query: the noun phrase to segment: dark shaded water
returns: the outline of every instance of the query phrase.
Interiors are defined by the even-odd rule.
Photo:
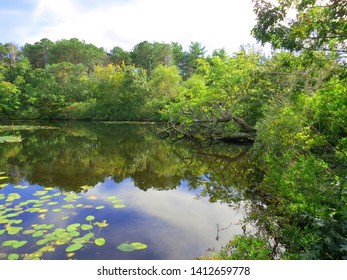
[[[202,149],[189,148],[183,143],[170,144],[158,138],[155,125],[100,123],[48,123],[44,129],[35,125],[0,128],[0,135],[17,135],[23,138],[23,142],[0,144],[0,206],[0,258],[40,259],[190,259],[208,254],[221,248],[234,235],[242,232],[239,221],[243,216],[243,210],[237,206],[243,185],[247,184],[248,161],[246,148],[219,145]]]

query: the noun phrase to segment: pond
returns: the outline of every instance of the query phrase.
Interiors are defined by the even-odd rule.
[[[183,143],[170,143],[159,139],[156,126],[152,124],[59,122],[55,123],[14,124],[0,127],[0,136],[9,136],[16,140],[0,144],[0,259],[88,259],[92,260],[101,259],[180,260],[197,258],[220,249],[236,234],[242,233],[241,221],[244,215],[242,207],[242,189],[248,178],[246,172],[248,168],[247,147],[219,145],[201,148],[189,146]]]

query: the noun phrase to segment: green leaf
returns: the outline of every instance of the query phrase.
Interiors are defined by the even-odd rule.
[[[20,256],[19,255],[19,254],[14,253],[10,253],[8,256],[8,260],[18,260]]]
[[[28,241],[24,240],[23,241],[19,241],[13,244],[12,245],[13,248],[17,249],[25,245],[25,243],[26,245]]]
[[[88,224],[83,224],[82,226],[81,224],[81,229],[85,231],[87,231],[93,228],[93,226]]]
[[[96,240],[94,241],[96,245],[101,246],[103,246],[105,243],[106,242],[104,238],[96,238],[98,239],[94,239]]]
[[[104,209],[106,207],[104,206],[96,206],[95,209],[97,210]]]
[[[120,244],[117,248],[119,250],[125,252],[130,252],[135,250],[133,246],[131,244],[125,243]]]
[[[66,209],[72,209],[76,207],[72,204],[67,204],[60,207]]]
[[[123,208],[127,207],[126,206],[122,204],[116,204],[112,207],[118,209]]]
[[[54,227],[54,224],[41,224],[39,225],[34,225],[34,229],[37,230],[48,230]]]
[[[47,239],[42,239],[38,241],[37,240],[36,245],[43,245],[49,242],[51,240]]]
[[[91,215],[87,216],[86,219],[87,221],[91,221],[95,219],[95,217]]]
[[[3,242],[2,245],[2,246],[7,247],[9,247],[18,242],[17,240],[7,240]]]
[[[75,243],[73,244],[72,244],[66,248],[66,252],[74,252],[82,248],[83,246],[83,244],[81,243]]]
[[[77,223],[75,223],[70,225],[65,229],[70,232],[72,231],[76,231],[77,228],[80,227],[81,224]]]
[[[27,230],[23,231],[23,234],[28,235],[28,234],[32,234],[37,230],[31,229],[29,230]]]
[[[11,227],[7,228],[7,231],[9,235],[14,235],[19,233],[23,228],[24,227]]]
[[[33,236],[34,238],[43,236],[44,232],[41,230],[40,230],[36,231],[36,232],[32,234],[32,238]]]
[[[145,244],[138,242],[134,242],[129,245],[132,245],[135,250],[142,250],[147,248],[148,246]]]

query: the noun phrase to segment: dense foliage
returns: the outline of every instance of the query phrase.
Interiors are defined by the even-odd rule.
[[[185,53],[179,44],[141,42],[128,52],[116,46],[110,53],[75,39],[54,42],[44,39],[32,45],[27,43],[21,50],[12,43],[0,44],[0,109],[2,118],[19,118],[137,120],[167,120],[168,128],[165,135],[179,139],[223,141],[253,142],[254,168],[247,174],[257,178],[243,193],[244,199],[249,202],[249,220],[259,228],[258,233],[247,233],[230,244],[228,252],[221,253],[221,257],[235,253],[237,258],[264,257],[324,259],[341,259],[347,257],[347,211],[346,207],[347,185],[347,130],[346,19],[346,1],[285,0],[268,2],[264,0],[253,0],[257,23],[252,32],[261,43],[270,43],[276,50],[267,59],[262,53],[251,48],[243,48],[229,56],[222,50],[214,51],[212,56],[206,57],[204,47],[194,41]],[[252,250],[252,244],[258,244],[263,253],[255,254]]]

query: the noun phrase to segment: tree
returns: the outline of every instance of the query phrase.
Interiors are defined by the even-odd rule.
[[[249,141],[254,140],[256,130],[254,126],[260,117],[262,108],[265,104],[266,97],[263,93],[259,93],[256,74],[259,67],[259,62],[261,57],[257,54],[253,54],[245,55],[242,51],[233,57],[229,57],[224,60],[217,56],[212,57],[212,62],[208,63],[204,60],[196,60],[199,65],[195,74],[184,82],[180,88],[178,97],[163,109],[163,117],[170,121],[170,125],[168,129],[170,134],[177,138],[188,138],[198,140]]]
[[[345,49],[347,41],[347,27],[346,23],[347,5],[347,1],[333,0],[324,1],[312,0],[283,0],[279,1],[275,4],[269,1],[263,0],[253,0],[254,4],[254,8],[257,18],[257,23],[251,32],[262,44],[269,43],[275,48],[281,48],[293,51],[298,51],[303,49],[316,50],[327,50],[345,53]]]
[[[131,64],[131,56],[130,52],[124,51],[121,47],[117,46],[111,50],[110,57],[110,59],[111,63],[119,65],[122,65],[123,63],[127,65]]]
[[[16,85],[12,84],[9,82],[4,81],[0,81],[0,112],[3,114],[9,114],[19,108],[19,99],[20,91],[17,87]]]
[[[55,64],[63,62],[69,62],[75,64],[83,64],[90,70],[97,64],[102,64],[104,60],[105,53],[102,49],[95,46],[91,44],[88,44],[75,38],[68,40],[65,39],[58,41],[54,44],[50,50],[50,56],[49,58],[50,64]]]
[[[149,41],[144,41],[134,46],[134,47],[131,53],[131,58],[136,67],[139,67],[147,70],[149,74],[153,68],[153,44],[148,42]]]
[[[183,65],[183,74],[185,78],[187,78],[191,77],[198,67],[198,59],[203,59],[206,52],[205,47],[200,44],[202,43],[196,42],[191,42],[190,46],[189,47],[189,51],[185,53],[185,55]]]
[[[173,60],[175,64],[178,68],[180,70],[180,74],[184,73],[183,72],[183,67],[185,55],[185,53],[183,50],[183,49],[182,45],[176,42],[172,42],[171,45],[171,51]]]
[[[53,49],[54,44],[51,40],[44,38],[37,42],[32,45],[33,44],[25,44],[23,48],[22,49],[23,55],[28,58],[33,68],[33,69],[42,68],[43,68],[50,63],[50,54],[52,47]]]

